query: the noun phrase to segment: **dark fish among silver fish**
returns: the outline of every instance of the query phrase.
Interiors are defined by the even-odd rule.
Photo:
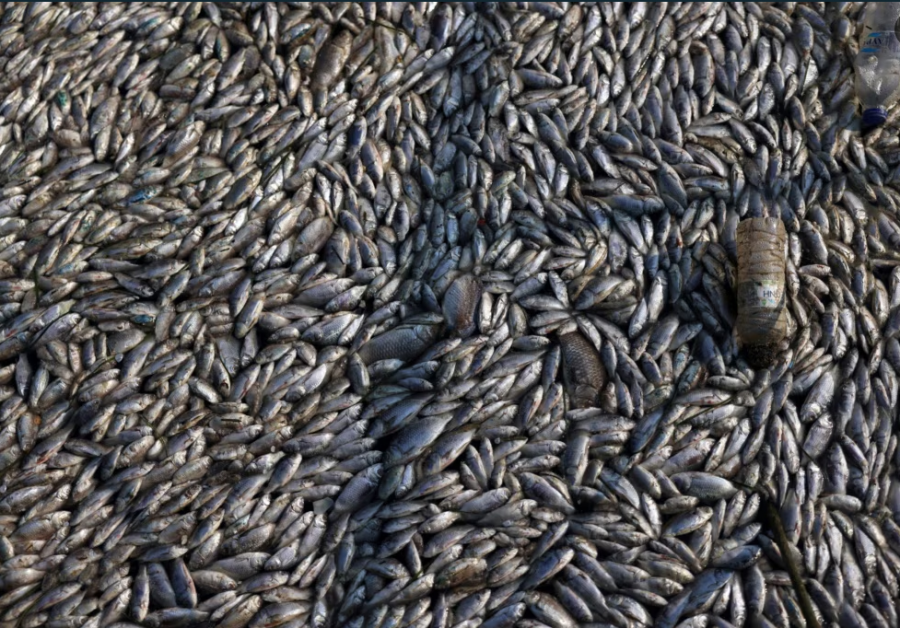
[[[573,407],[578,408],[595,407],[599,404],[600,396],[606,384],[607,374],[605,369],[596,350],[578,331],[561,335],[559,339],[562,350],[562,356],[566,385],[572,400]]]

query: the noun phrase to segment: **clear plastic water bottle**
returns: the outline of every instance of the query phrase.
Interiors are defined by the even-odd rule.
[[[863,126],[871,127],[883,124],[887,116],[887,110],[900,96],[900,42],[897,37],[896,32],[900,18],[900,2],[870,2],[866,4],[863,28],[860,41],[860,49],[856,61],[856,82],[857,94],[863,109]]]

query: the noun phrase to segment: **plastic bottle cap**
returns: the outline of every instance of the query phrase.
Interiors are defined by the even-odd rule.
[[[887,118],[887,113],[885,109],[877,107],[875,108],[871,108],[864,110],[862,118],[863,127],[876,127],[885,123]]]

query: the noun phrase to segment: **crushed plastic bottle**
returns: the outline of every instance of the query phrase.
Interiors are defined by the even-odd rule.
[[[900,18],[900,2],[870,2],[866,4],[864,22],[860,42],[860,50],[856,59],[856,90],[863,109],[863,127],[879,126],[886,121],[888,108],[900,98],[900,42],[897,37],[896,32]]]
[[[755,368],[766,368],[774,363],[788,332],[788,325],[785,292],[786,281],[787,237],[785,226],[780,218],[746,218],[738,224],[736,235],[737,257],[737,286],[738,308],[735,326],[742,349],[749,364]]]

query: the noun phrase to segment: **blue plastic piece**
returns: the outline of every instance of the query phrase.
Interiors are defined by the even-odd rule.
[[[885,123],[887,118],[887,110],[878,107],[867,109],[863,112],[862,123],[864,127],[876,127]]]

